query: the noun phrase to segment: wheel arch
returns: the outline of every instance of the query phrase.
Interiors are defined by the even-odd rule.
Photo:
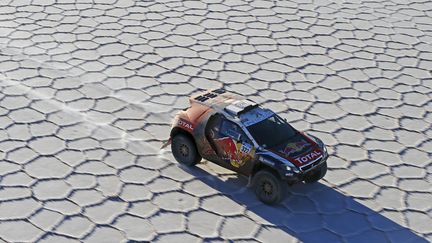
[[[252,177],[255,176],[256,173],[262,170],[266,170],[270,172],[275,175],[278,179],[282,179],[281,175],[278,173],[277,169],[271,166],[267,165],[263,163],[258,163],[253,167],[251,175]]]
[[[182,128],[177,126],[177,127],[172,128],[171,132],[170,133],[170,137],[171,139],[175,137],[176,135],[181,134],[186,136],[190,138],[194,145],[198,153],[198,154],[202,155],[201,154],[197,146],[197,144],[194,137],[193,137],[191,133]]]
[[[170,137],[173,137],[181,133],[182,134],[188,135],[188,136],[192,137],[190,133],[184,129],[180,127],[177,126],[173,128],[172,129],[170,133]]]

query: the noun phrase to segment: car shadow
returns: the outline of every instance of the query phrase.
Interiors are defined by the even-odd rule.
[[[256,198],[245,177],[234,174],[228,174],[217,176],[208,172],[206,166],[199,166],[191,168],[179,166],[184,171],[199,178],[203,182],[232,200],[236,203],[244,206],[247,210],[247,217],[260,220],[268,228],[276,228],[303,242],[405,242],[429,242],[427,240],[379,213],[358,202],[351,197],[343,194],[323,183],[305,184],[300,183],[286,188],[285,199],[279,205],[269,206],[262,203]],[[280,242],[277,238],[270,238],[272,242]]]

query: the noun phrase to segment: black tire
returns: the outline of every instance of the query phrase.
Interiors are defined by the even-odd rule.
[[[307,183],[314,183],[318,181],[324,177],[327,171],[327,162],[325,162],[319,167],[321,168],[318,168],[310,175],[306,177],[304,181]]]
[[[184,134],[178,134],[173,137],[171,145],[171,148],[173,155],[178,162],[187,166],[193,166],[200,162],[202,158],[198,152],[195,144],[193,140],[188,136]]]
[[[254,175],[253,180],[253,189],[255,193],[259,200],[266,204],[270,205],[279,203],[284,197],[284,191],[285,189],[282,182],[275,174],[265,168],[264,170],[259,171]]]

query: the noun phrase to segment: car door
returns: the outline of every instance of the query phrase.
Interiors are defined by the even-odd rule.
[[[254,157],[256,148],[254,146],[252,142],[242,129],[241,127],[221,116],[213,120],[213,124],[209,128],[209,139],[220,160],[221,165],[239,172],[245,175],[250,170],[251,162]]]

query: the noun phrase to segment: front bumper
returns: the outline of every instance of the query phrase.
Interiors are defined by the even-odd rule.
[[[298,173],[292,172],[285,172],[281,174],[282,179],[290,184],[292,184],[298,182],[304,181],[306,177],[310,176],[316,172],[317,171],[321,170],[321,167],[326,163],[328,158],[328,154],[326,152],[322,158],[318,160],[301,167]]]

